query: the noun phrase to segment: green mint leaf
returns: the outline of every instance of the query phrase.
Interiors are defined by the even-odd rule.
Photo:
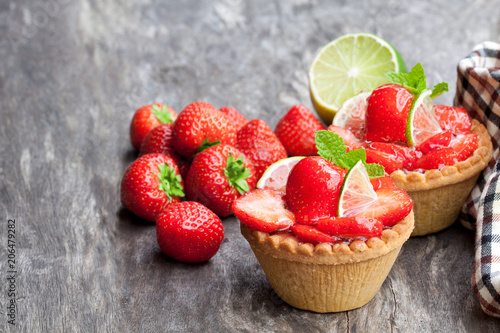
[[[315,132],[315,140],[317,149],[320,156],[336,164],[341,167],[345,167],[343,160],[345,154],[347,149],[341,137],[335,133],[331,131],[323,130]]]
[[[162,108],[160,109],[157,104],[154,104],[151,111],[157,118],[161,123],[171,123],[173,122],[172,115],[168,110],[168,105],[164,104]]]
[[[170,201],[174,197],[183,197],[184,195],[183,188],[181,184],[181,176],[176,173],[176,168],[170,167],[167,163],[158,165],[159,172],[157,175],[159,179],[159,189],[165,193]]]
[[[443,93],[448,91],[448,85],[446,82],[442,82],[434,86],[430,97],[433,99]]]
[[[415,89],[420,93],[422,90],[426,88],[426,78],[423,67],[421,63],[417,63],[410,71],[408,74],[410,84],[410,88],[411,87]]]
[[[385,171],[383,166],[380,165],[375,163],[364,163],[366,169],[369,177],[372,178],[376,178],[381,177],[385,175]]]
[[[214,146],[221,143],[221,141],[219,140],[213,142],[209,142],[208,138],[206,138],[203,142],[198,149],[198,152],[200,152],[212,146]]]
[[[351,168],[360,160],[363,162],[367,161],[366,160],[366,151],[363,149],[357,149],[347,152],[344,158],[345,164],[347,164],[347,165],[349,169]]]
[[[404,73],[388,72],[390,73],[385,73],[386,78],[392,83],[403,86],[409,86],[408,75],[409,74]]]
[[[241,195],[250,190],[248,183],[246,180],[250,175],[250,171],[246,167],[244,163],[243,156],[239,156],[236,161],[230,152],[227,160],[227,164],[224,170],[224,174],[227,178],[230,186],[234,187]]]

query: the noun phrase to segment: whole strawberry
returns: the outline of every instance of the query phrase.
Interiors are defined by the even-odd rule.
[[[207,261],[217,253],[224,238],[224,229],[221,220],[210,210],[198,202],[184,201],[167,207],[163,212],[157,221],[156,228],[157,240],[161,250],[168,256],[181,262],[194,263]]]
[[[132,119],[130,127],[130,133],[131,143],[134,148],[140,149],[142,142],[147,134],[154,128],[164,123],[170,123],[174,122],[177,116],[177,112],[172,108],[165,104],[154,104],[150,105],[147,105],[140,108],[136,111]]]
[[[286,202],[289,208],[295,215],[297,222],[308,225],[313,225],[321,218],[337,215],[338,207],[338,200],[343,180],[346,174],[346,170],[319,156],[311,156],[300,160],[291,171],[289,175],[286,187]]]
[[[243,153],[253,162],[256,172],[256,178],[259,179],[267,168],[276,161],[287,157],[286,151],[283,145],[270,128],[263,120],[255,119],[248,123],[238,131],[237,136],[236,147]]]
[[[199,152],[209,147],[220,143],[225,144],[234,145],[236,141],[236,131],[228,118],[221,112],[208,103],[202,102],[195,102],[190,104],[180,113],[173,126],[172,133],[172,144],[175,150],[181,155],[187,158],[191,158]]]
[[[366,112],[366,141],[372,141],[406,144],[407,140],[405,134],[409,112],[414,98],[412,94],[404,87],[394,84],[386,84],[375,89],[370,96],[368,100],[368,104]]]
[[[324,130],[325,126],[318,120],[308,108],[302,105],[295,105],[281,118],[276,127],[274,132],[285,148],[289,156],[310,156],[317,155],[314,133],[320,130]]]
[[[179,202],[184,195],[183,190],[183,182],[176,164],[172,158],[162,154],[148,154],[140,157],[129,166],[122,179],[121,186],[121,201],[124,207],[128,209],[141,218],[151,221],[156,221],[159,216],[164,209],[171,204]]]
[[[222,112],[227,116],[233,125],[237,133],[244,125],[249,122],[248,121],[245,117],[234,108],[230,107],[225,107],[218,109]]]
[[[228,145],[220,144],[209,148],[196,155],[192,162],[185,184],[186,198],[189,200],[200,202],[211,210],[220,217],[224,217],[232,214],[232,204],[234,200],[255,187],[256,183],[255,170],[251,161],[246,158],[238,149]]]

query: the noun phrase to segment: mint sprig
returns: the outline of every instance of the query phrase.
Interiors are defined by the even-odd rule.
[[[360,159],[364,164],[370,178],[374,178],[381,177],[385,175],[384,167],[378,164],[372,163],[366,163],[366,153],[364,149],[357,149],[347,152],[347,148],[344,143],[342,138],[337,134],[331,131],[325,130],[315,132],[315,139],[316,147],[320,156],[342,168],[349,169],[353,167]]]
[[[426,84],[426,78],[423,67],[420,62],[411,69],[409,73],[402,73],[390,72],[385,74],[386,78],[392,83],[400,85],[407,89],[414,97],[415,101],[423,91],[427,89]],[[448,85],[445,81],[434,86],[430,97],[434,98],[438,96],[443,93],[448,91]]]

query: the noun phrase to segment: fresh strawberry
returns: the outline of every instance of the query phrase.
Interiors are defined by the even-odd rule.
[[[450,146],[445,148],[439,148],[435,149],[424,155],[416,161],[413,165],[414,169],[422,169],[426,170],[437,169],[441,169],[446,166],[455,164],[457,160],[457,153]]]
[[[377,197],[376,201],[359,213],[355,214],[355,216],[373,218],[378,220],[383,223],[384,226],[392,226],[400,221],[409,214],[413,206],[413,201],[404,190],[389,188],[381,188],[376,191]]]
[[[295,217],[293,213],[287,209],[282,193],[271,189],[254,189],[235,200],[233,204],[233,212],[240,221],[252,229],[264,232],[270,232],[289,229],[295,224]]]
[[[452,136],[452,134],[450,130],[445,130],[441,132],[434,135],[423,142],[416,147],[415,146],[416,149],[424,154],[426,154],[433,150],[437,148],[441,148],[448,147],[450,143]]]
[[[217,253],[224,238],[224,229],[221,221],[214,213],[204,206],[196,202],[185,201],[167,207],[159,217],[156,226],[157,240],[161,250],[168,256],[181,262],[194,263],[207,261]]]
[[[362,238],[380,237],[384,226],[381,221],[380,221],[375,218],[365,217],[356,217],[329,217],[320,219],[316,226],[317,229],[332,236],[344,238],[353,238],[364,237]]]
[[[173,123],[165,123],[152,129],[146,136],[143,141],[140,148],[139,155],[141,156],[147,154],[156,153],[160,153],[168,156],[172,158],[176,163],[180,162],[180,157],[174,149],[172,145],[172,131]]]
[[[325,217],[337,215],[339,194],[344,178],[346,174],[346,170],[339,167],[322,157],[316,156],[311,157],[307,157],[299,161],[290,172],[286,187],[286,201],[291,211],[295,214],[297,222],[308,225],[312,225],[316,223],[318,219]]]
[[[353,133],[346,129],[334,125],[330,125],[327,129],[327,130],[337,134],[338,135],[342,138],[344,143],[346,146],[348,151],[356,149],[365,148],[368,144],[364,141],[359,140]]]
[[[390,176],[384,176],[382,177],[370,178],[370,181],[375,191],[382,188],[391,188],[395,189],[397,188],[392,179]]]
[[[454,133],[465,133],[471,130],[471,121],[465,109],[461,107],[457,107],[441,105],[435,105],[434,110],[440,124],[443,129],[452,131]]]
[[[335,243],[337,240],[331,236],[323,232],[319,231],[316,227],[312,226],[305,225],[299,224],[295,224],[292,228],[292,232],[296,235],[301,242],[312,243],[312,244],[321,243]]]
[[[366,163],[375,163],[380,165],[384,167],[385,171],[389,174],[396,170],[403,169],[403,162],[397,159],[394,155],[381,151],[373,149],[367,148],[365,149],[366,155]]]
[[[450,142],[450,147],[456,152],[457,156],[457,161],[464,161],[477,149],[478,145],[478,140],[477,135],[473,132],[467,132],[469,133],[459,135]]]
[[[256,178],[259,179],[267,168],[276,161],[287,157],[286,151],[282,144],[267,124],[263,120],[255,119],[248,123],[238,131],[237,136],[236,147],[248,157],[253,162],[256,173]]]
[[[245,117],[234,108],[230,107],[225,107],[218,109],[227,116],[235,129],[237,133],[248,121]]]
[[[184,195],[183,190],[183,182],[176,164],[170,157],[162,154],[148,154],[140,157],[128,167],[122,179],[121,186],[121,201],[124,207],[128,209],[141,218],[151,221],[156,221],[159,216],[164,209],[171,204],[179,202]]]
[[[392,159],[398,163],[401,163],[402,168],[407,168],[423,154],[409,147],[397,144],[388,143],[380,142],[374,142],[370,143],[368,147],[377,151],[385,153],[390,155]],[[386,171],[390,173],[387,169]]]
[[[256,183],[255,172],[252,162],[245,158],[241,152],[232,146],[220,144],[215,146],[210,147],[196,155],[192,162],[186,181],[185,186],[186,197],[188,200],[200,202],[220,217],[225,217],[232,214],[232,204],[234,200],[255,187]]]
[[[394,84],[385,84],[375,89],[370,96],[368,100],[368,104],[366,112],[366,141],[373,141],[406,144],[407,140],[405,134],[408,116],[414,96],[404,87]]]
[[[164,123],[173,123],[177,117],[177,112],[169,106],[165,104],[153,104],[151,105],[143,106],[136,111],[132,119],[130,127],[130,135],[132,146],[137,149],[140,149],[142,142],[147,134],[154,128]]]
[[[317,155],[314,133],[320,130],[325,130],[325,127],[321,121],[317,119],[309,109],[302,105],[295,105],[281,118],[276,127],[274,132],[285,148],[289,156],[308,156]]]
[[[202,102],[195,102],[188,105],[179,115],[174,123],[172,131],[172,144],[175,150],[181,155],[187,158],[191,158],[197,153],[209,147],[220,143],[234,145],[236,141],[236,131],[228,118],[221,112],[208,103]]]

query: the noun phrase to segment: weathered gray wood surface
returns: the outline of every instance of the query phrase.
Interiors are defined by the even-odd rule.
[[[377,33],[399,48],[409,67],[421,61],[432,83],[448,81],[452,90],[440,102],[452,104],[457,63],[479,41],[499,39],[500,1],[411,1],[321,1],[317,0],[269,1],[218,0],[211,2],[180,1],[4,0],[0,2],[0,169],[1,242],[0,281],[0,331],[39,332],[153,332],[157,331],[338,332],[500,332],[500,321],[484,315],[469,283],[473,268],[474,234],[457,225],[436,235],[409,240],[389,276],[374,300],[360,309],[343,313],[323,315],[297,310],[283,303],[274,293],[239,230],[234,216],[223,221],[227,234],[219,253],[207,263],[195,266],[179,263],[162,256],[156,242],[154,225],[142,222],[120,207],[119,184],[123,172],[136,156],[128,140],[128,127],[133,111],[144,103],[167,102],[179,111],[191,101],[204,100],[218,107],[230,105],[241,111],[247,118],[263,118],[273,129],[281,115],[295,102],[310,106],[306,71],[316,49],[343,33],[365,31]],[[15,327],[7,323],[7,220],[16,219],[17,310]]]

